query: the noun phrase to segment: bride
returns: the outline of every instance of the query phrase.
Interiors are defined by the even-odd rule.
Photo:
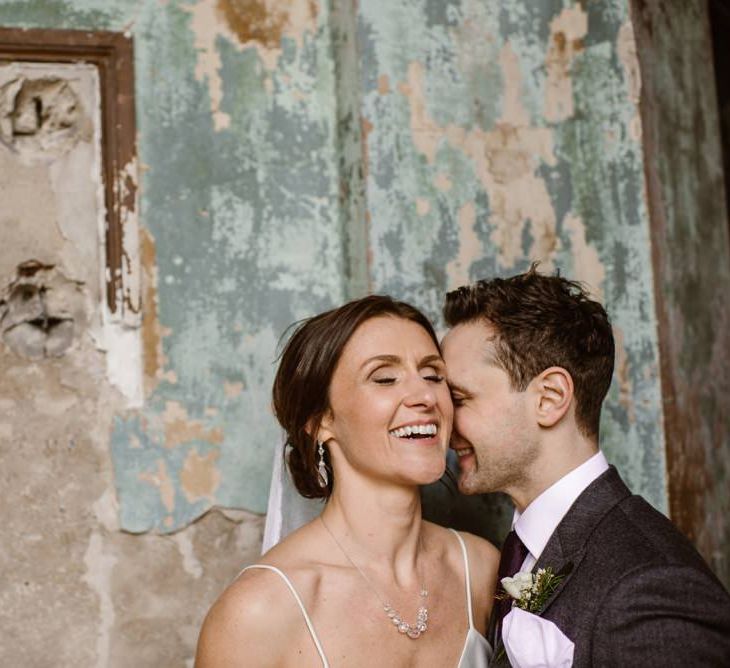
[[[196,660],[197,668],[245,666],[447,666],[466,668],[486,666],[491,650],[483,635],[493,602],[499,552],[484,539],[446,529],[422,520],[419,487],[442,477],[452,424],[453,409],[437,338],[428,320],[415,308],[385,296],[369,296],[307,320],[295,332],[284,349],[273,387],[274,411],[287,435],[289,471],[301,496],[327,500],[321,515],[290,535],[263,555],[261,562],[245,569],[212,606],[201,629]]]

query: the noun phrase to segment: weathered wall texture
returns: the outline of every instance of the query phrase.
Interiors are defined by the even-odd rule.
[[[236,571],[257,555],[273,454],[281,442],[268,405],[278,338],[290,322],[371,290],[391,292],[424,308],[436,321],[443,292],[471,279],[523,270],[533,258],[586,281],[607,304],[617,330],[618,366],[602,424],[604,449],[633,487],[664,512],[669,510],[659,345],[639,106],[641,79],[627,0],[566,1],[387,0],[126,0],[0,0],[0,25],[128,31],[134,38],[141,207],[139,256],[143,288],[143,407],[132,409],[110,381],[104,353],[85,335],[63,358],[22,362],[7,341],[0,346],[0,438],[3,484],[14,475],[13,496],[3,495],[0,570],[14,575],[0,590],[1,664],[44,666],[51,646],[60,666],[190,666],[198,626],[210,602]],[[17,265],[33,256],[23,230],[1,209],[0,288],[10,287]],[[480,528],[498,538],[507,514],[504,507],[472,498]],[[66,247],[81,252],[89,239],[42,236],[55,253]],[[48,197],[56,208],[74,199],[50,188]],[[695,225],[697,249],[714,242]],[[98,309],[98,295],[91,295],[88,314]],[[702,307],[685,291],[680,302]],[[707,143],[718,132],[706,121]],[[667,272],[683,264],[673,255]],[[717,179],[709,156],[707,178]],[[728,446],[718,435],[717,452]]]
[[[256,558],[260,546],[261,518],[244,511],[214,511],[175,537],[135,536],[121,532],[109,446],[114,417],[131,402],[117,387],[118,374],[108,364],[115,346],[126,340],[127,348],[115,351],[135,361],[134,331],[118,335],[106,321],[103,306],[102,198],[100,160],[99,80],[96,69],[87,65],[13,65],[0,67],[0,342],[0,511],[3,517],[0,556],[0,665],[27,666],[187,665],[204,611],[200,601],[210,601],[239,568],[236,557],[246,562]]]
[[[143,190],[150,296],[157,307],[157,318],[144,329],[148,397],[143,410],[119,416],[111,439],[122,527],[132,532],[178,530],[216,504],[264,511],[273,449],[281,440],[269,412],[274,353],[278,338],[289,323],[344,299],[347,250],[341,241],[339,161],[334,68],[327,6],[304,0],[290,3],[201,2],[194,4],[147,5],[137,18],[134,29],[154,35],[154,49],[138,44],[138,99]]]
[[[429,2],[407,3],[360,2],[357,42],[361,51],[362,110],[373,288],[406,296],[436,317],[444,290],[481,277],[522,271],[537,258],[545,269],[557,268],[586,282],[607,304],[617,331],[618,369],[603,419],[603,446],[633,487],[664,512],[667,508],[648,222],[644,199],[638,97],[640,82],[631,25],[624,0],[597,3],[527,2],[494,3],[465,0],[460,3]]]
[[[634,1],[633,6],[643,74],[642,121],[646,138],[646,176],[650,207],[662,368],[662,386],[665,409],[670,508],[671,517],[692,538],[726,584],[730,581],[730,395],[730,251],[720,137],[713,73],[706,65],[712,61],[707,9],[704,3]]]

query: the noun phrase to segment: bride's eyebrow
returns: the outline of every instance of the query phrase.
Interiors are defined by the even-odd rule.
[[[390,364],[397,364],[401,362],[401,358],[396,355],[389,355],[385,354],[383,355],[379,355],[369,358],[362,363],[360,369],[362,369],[373,362],[379,361],[380,362],[386,362]]]
[[[435,363],[439,366],[445,366],[445,362],[441,356],[436,354],[432,354],[427,356],[426,356],[420,361],[419,368],[422,368],[426,366],[432,365]]]

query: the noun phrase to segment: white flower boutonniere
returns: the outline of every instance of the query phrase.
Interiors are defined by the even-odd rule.
[[[551,568],[541,568],[536,573],[526,572],[519,572],[512,577],[507,577],[500,580],[505,593],[497,594],[497,599],[514,598],[516,606],[528,612],[533,613],[539,612],[557,588],[565,576],[555,574]]]

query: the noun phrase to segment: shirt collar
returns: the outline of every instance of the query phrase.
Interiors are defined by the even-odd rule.
[[[513,519],[513,528],[536,561],[537,561],[558,525],[580,494],[610,466],[600,450],[585,462],[563,477],[542,493],[521,513],[516,508]]]

